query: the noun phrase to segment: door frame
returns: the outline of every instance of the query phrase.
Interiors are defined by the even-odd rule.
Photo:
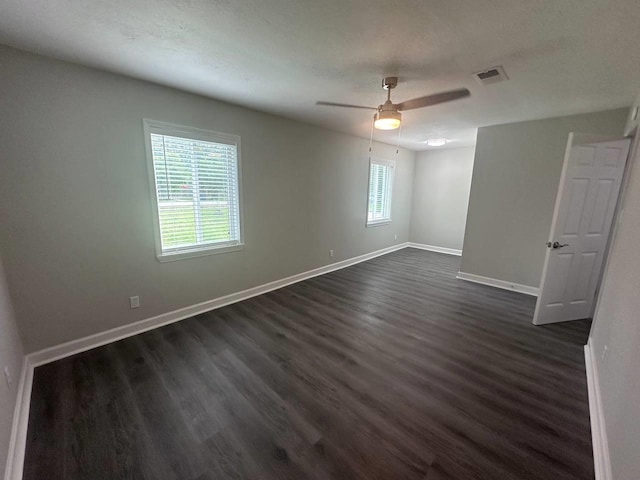
[[[613,135],[586,134],[570,132],[568,137],[554,208],[551,225],[547,240],[552,242],[555,235],[556,223],[558,218],[560,202],[564,193],[565,181],[568,169],[572,146],[574,139],[586,143],[591,142],[595,143],[619,140],[623,138],[632,138],[624,169],[613,215],[609,235],[604,250],[602,263],[596,284],[596,288],[590,314],[591,319],[597,309],[600,298],[601,286],[608,263],[611,244],[616,232],[624,201],[624,195],[628,182],[630,167],[636,157],[636,153],[640,154],[640,137],[637,129],[628,135],[617,136]],[[537,314],[541,306],[539,299],[545,283],[551,249],[546,247],[542,273],[539,285],[539,293],[534,312],[532,323],[536,325],[543,325],[536,323]]]
[[[602,283],[609,268],[609,261],[611,246],[618,233],[619,225],[623,218],[626,196],[629,180],[633,166],[636,161],[640,161],[640,126],[637,125],[624,136],[632,139],[626,165],[624,170],[618,198],[612,221],[612,226],[606,248],[604,254],[603,264],[597,286],[592,318],[598,310],[601,301]],[[594,329],[595,321],[592,321],[589,338],[591,338]]]

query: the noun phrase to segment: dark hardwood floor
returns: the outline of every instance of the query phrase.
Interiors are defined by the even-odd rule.
[[[593,479],[593,467],[583,349],[590,323],[585,321],[537,327],[531,324],[535,298],[456,280],[459,258],[413,249],[406,249],[35,369],[24,478],[28,480],[124,479],[183,480],[241,479],[415,479],[420,480]]]

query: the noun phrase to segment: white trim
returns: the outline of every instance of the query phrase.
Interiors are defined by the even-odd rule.
[[[396,245],[348,259],[314,269],[248,289],[153,317],[65,343],[25,355],[17,397],[4,480],[21,480],[23,475],[24,461],[33,375],[34,369],[39,366],[85,351],[200,314],[257,296],[304,280],[357,264],[407,247],[408,243],[401,243]]]
[[[257,296],[307,279],[347,267],[407,247],[406,242],[397,245],[341,261],[258,286],[169,312],[153,317],[68,342],[29,354],[28,356],[35,367],[141,333],[200,314]]]
[[[391,224],[392,219],[392,205],[393,193],[395,178],[395,168],[396,164],[395,160],[388,160],[377,157],[369,156],[368,182],[367,187],[367,196],[366,219],[365,225],[367,228]],[[390,168],[388,194],[389,216],[381,219],[373,220],[369,221],[369,208],[371,184],[371,167],[375,164],[385,166]]]
[[[215,254],[227,253],[244,250],[244,243],[236,243],[232,245],[226,244],[223,246],[212,246],[205,248],[195,248],[186,250],[170,252],[156,255],[159,262],[164,263],[189,258],[193,258]]]
[[[407,247],[407,242],[396,245],[331,264],[245,290],[143,320],[35,352],[25,356],[14,416],[5,480],[18,480],[22,478],[33,374],[34,368],[69,356],[101,346],[172,323],[234,303],[242,301],[304,280],[357,264]]]
[[[383,226],[391,224],[391,220],[387,219],[385,220],[381,220],[369,222],[366,225],[367,228],[371,228],[376,227]]]
[[[607,435],[605,425],[604,413],[602,409],[602,402],[600,392],[596,359],[597,358],[592,349],[591,340],[584,346],[585,356],[585,361],[587,380],[593,451],[595,474],[595,480],[612,480],[612,473],[611,469]]]
[[[463,272],[459,271],[455,278],[481,284],[525,294],[533,296],[538,296],[539,292],[539,288],[507,281]]]
[[[172,323],[293,284],[298,282],[344,268],[408,247],[434,251],[454,255],[460,255],[457,250],[414,243],[406,242],[311,270],[262,285],[160,315],[42,350],[25,356],[22,369],[15,409],[4,480],[21,480],[23,475],[24,461],[33,375],[35,367],[51,362]],[[608,467],[610,472],[608,452],[603,420],[601,414],[594,417],[594,412],[600,412],[599,392],[596,387],[597,371],[590,364],[587,347],[585,351],[589,389],[590,409],[592,413],[592,423],[595,417],[600,423],[592,426],[594,438],[594,456],[596,460],[596,480],[610,480],[610,473],[606,476],[598,476],[598,460]],[[459,272],[456,278],[537,296],[537,288],[462,272]],[[596,442],[596,432],[600,435]],[[596,445],[600,448],[596,455]]]
[[[207,130],[143,118],[142,122],[145,142],[145,154],[148,176],[149,192],[152,208],[152,214],[156,252],[156,257],[160,263],[209,255],[227,253],[242,250],[244,245],[244,227],[241,149],[241,137],[238,135]],[[238,222],[237,226],[238,238],[223,246],[212,244],[193,245],[184,250],[171,250],[163,251],[161,238],[160,215],[157,194],[157,189],[151,140],[151,134],[165,135],[236,146],[236,161]]]
[[[23,476],[24,461],[30,404],[34,366],[31,365],[29,357],[25,356],[23,362],[14,411],[13,421],[6,464],[4,478],[6,480],[21,480]]]
[[[417,243],[409,242],[408,245],[409,248],[413,248],[431,251],[451,255],[458,256],[462,256],[462,250],[449,248]]]

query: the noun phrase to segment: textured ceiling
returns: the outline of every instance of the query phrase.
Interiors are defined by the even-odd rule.
[[[640,2],[636,0],[465,0],[199,0],[3,0],[0,6],[0,43],[82,64],[116,72],[365,137],[369,135],[372,115],[366,110],[350,110],[315,106],[316,99],[376,106],[385,99],[379,84],[383,76],[399,76],[401,82],[392,97],[396,102],[459,87],[469,87],[472,97],[452,103],[405,113],[400,143],[415,150],[427,149],[423,141],[431,137],[450,137],[450,147],[474,144],[477,127],[630,105],[640,86]],[[511,80],[485,87],[474,80],[470,73],[503,64]],[[375,139],[395,143],[397,133],[376,132]]]

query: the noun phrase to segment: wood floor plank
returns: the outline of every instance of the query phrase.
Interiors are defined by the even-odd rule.
[[[345,421],[352,428],[366,426],[366,434],[390,441],[376,454],[377,458],[384,458],[385,467],[400,459],[399,467],[407,468],[400,477],[410,479],[415,473],[421,479],[429,466],[431,453],[415,448],[416,443],[438,446],[441,451],[450,451],[459,440],[459,431],[450,428],[451,418],[448,425],[438,420],[441,416],[433,407],[441,409],[446,406],[431,402],[429,397],[424,399],[425,404],[417,408],[415,404],[408,403],[407,392],[387,387],[397,380],[393,377],[385,378],[377,371],[370,369],[363,373],[368,382],[363,382],[358,374],[350,374],[348,366],[360,365],[352,356],[343,356],[339,351],[322,355],[323,362],[320,368],[316,365],[305,366],[304,361],[306,350],[290,331],[288,336],[271,324],[275,315],[260,319],[262,332],[270,330],[275,342],[268,347],[268,352],[278,352],[282,348],[288,348],[290,358],[288,368],[309,380],[320,382],[324,386],[317,391],[324,401],[350,414]],[[499,463],[486,464],[495,476],[504,474]],[[463,462],[472,460],[476,449],[468,447]],[[420,409],[430,411],[429,422],[421,422]],[[317,342],[313,340],[311,353],[319,350]],[[283,342],[277,342],[277,338],[286,338],[290,340],[287,347]],[[240,316],[235,314],[233,325],[239,323]],[[401,434],[395,427],[395,423],[402,426]],[[455,412],[456,423],[462,412]],[[483,461],[483,457],[476,457],[475,462]],[[334,392],[328,398],[325,392]],[[372,385],[375,376],[377,384]]]
[[[366,356],[371,361],[378,364],[375,369],[382,370],[387,366],[394,371],[394,375],[407,375],[412,383],[424,381],[426,389],[430,381],[436,379],[435,385],[441,385],[448,389],[450,394],[455,396],[457,391],[463,391],[464,397],[458,395],[457,400],[463,402],[468,398],[475,400],[474,394],[482,395],[480,399],[484,405],[496,404],[500,411],[508,411],[512,402],[502,401],[502,395],[495,395],[493,391],[489,391],[472,378],[464,382],[452,374],[457,373],[451,365],[441,365],[443,354],[436,358],[431,356],[424,361],[425,354],[442,349],[437,343],[430,343],[425,350],[421,349],[418,356],[412,350],[413,343],[400,340],[401,332],[383,337],[384,341],[360,328],[353,334],[346,335],[345,330],[341,330],[339,336],[322,328],[323,318],[319,316],[310,321],[311,336],[326,342],[328,339],[333,347]],[[554,422],[573,412],[568,409],[558,409],[556,418],[550,418],[550,411],[547,407],[544,416],[539,415],[537,407],[520,413],[520,420],[540,422],[551,428]],[[345,348],[340,346],[342,338],[355,338],[355,334],[361,339],[368,339],[363,348],[352,342]],[[393,355],[391,349],[385,349],[384,345],[389,345],[397,343],[399,355]],[[538,396],[521,395],[520,401],[537,400]],[[493,365],[496,359],[490,359],[477,363]],[[489,376],[480,377],[482,383],[492,380]],[[297,297],[294,303],[304,303],[305,299]],[[562,379],[564,384],[572,379],[565,375]],[[500,376],[504,382],[507,373],[502,371]],[[494,388],[500,390],[502,383],[495,383]],[[509,388],[503,388],[503,395],[509,393]],[[300,325],[304,323],[298,319],[294,325]],[[532,363],[524,366],[533,368],[536,364]],[[318,305],[315,313],[321,313],[321,309]],[[549,406],[554,410],[555,404]],[[564,432],[570,436],[572,432]],[[578,437],[574,441],[581,441]]]
[[[187,426],[197,443],[202,443],[213,436],[224,427],[225,420],[223,416],[218,415],[219,407],[215,402],[208,401],[207,388],[197,377],[189,366],[179,360],[172,347],[165,339],[167,332],[163,335],[161,331],[155,330],[140,336],[139,338],[151,367],[163,383],[174,404],[178,406],[185,418]]]
[[[274,333],[273,337],[262,335],[244,324],[244,336],[255,342],[255,346],[266,354],[268,361],[260,366],[270,362],[279,364],[281,368],[286,368],[287,375],[296,380],[285,385],[290,394],[283,393],[284,398],[300,398],[308,408],[307,414],[316,424],[321,426],[327,442],[333,442],[345,450],[350,452],[349,456],[359,462],[362,469],[368,464],[365,459],[361,459],[360,451],[366,451],[380,459],[384,459],[374,472],[367,468],[368,478],[389,478],[393,471],[402,473],[402,478],[411,478],[423,475],[428,467],[430,456],[427,450],[414,444],[404,437],[386,420],[373,412],[365,405],[354,403],[348,393],[343,390],[326,371],[337,368],[325,360],[321,365],[315,357],[306,357],[306,352],[287,347],[283,341],[284,337]],[[242,324],[242,314],[234,311],[232,327],[209,323],[208,327],[214,329],[214,334],[222,335],[231,342],[241,345],[232,332]],[[261,375],[261,377],[273,380],[274,375]],[[264,325],[265,321],[264,317],[260,322]],[[276,386],[271,386],[276,390],[281,390]]]
[[[271,411],[269,419],[260,414],[236,386],[218,367],[216,359],[224,350],[214,355],[208,355],[202,345],[198,345],[192,338],[180,329],[175,329],[170,335],[175,354],[195,372],[209,389],[206,397],[216,402],[218,413],[226,416],[225,433],[236,435],[251,456],[252,460],[261,471],[272,472],[266,478],[301,479],[308,478],[295,461],[299,454],[297,446],[300,439],[292,429],[285,429],[286,420],[281,414],[279,418],[282,422],[279,429],[270,430],[270,419],[275,414]],[[303,447],[309,448],[311,443],[307,442]],[[215,466],[210,468],[220,467],[217,461]],[[216,460],[208,458],[210,462]],[[314,437],[318,434],[313,432]]]
[[[231,345],[241,347],[233,349],[242,359],[248,367],[282,398],[292,405],[307,418],[312,422],[323,427],[324,437],[313,445],[312,449],[305,454],[305,459],[309,464],[311,469],[326,475],[320,478],[344,478],[363,479],[373,478],[363,473],[352,456],[345,454],[353,448],[351,440],[353,432],[344,428],[337,434],[330,424],[340,422],[340,417],[319,402],[313,388],[306,390],[302,387],[308,383],[292,375],[288,368],[284,367],[286,361],[279,357],[274,360],[270,358],[262,351],[257,343],[253,343],[250,337],[244,336],[227,328],[226,334],[220,334],[218,338],[224,338]],[[337,449],[327,437],[336,436],[347,443],[346,448]],[[212,325],[203,315],[202,320],[207,325],[194,324],[193,329],[203,331]],[[335,477],[332,472],[341,472],[341,476]],[[216,327],[222,326],[222,322],[217,322]],[[234,321],[240,321],[239,317],[234,317]],[[215,334],[221,333],[217,328]],[[338,424],[345,426],[346,422]],[[243,347],[251,344],[250,348]],[[374,451],[375,447],[367,450]],[[357,455],[355,448],[353,453]]]
[[[584,480],[594,478],[583,348],[591,324],[588,320],[538,327],[531,324],[535,298],[458,280],[459,258],[415,249],[405,249],[392,253],[35,369],[24,479],[108,479],[200,480],[223,479],[485,480],[520,479]]]
[[[206,471],[205,462],[200,454],[199,443],[194,436],[184,412],[170,395],[160,377],[149,364],[147,352],[137,336],[110,345],[117,359],[116,367],[129,384],[136,406],[142,420],[141,427],[145,429],[159,453],[171,467],[177,478],[188,480],[195,479]]]
[[[468,394],[458,395],[451,384],[451,380],[461,385],[469,385],[458,378],[450,379],[443,377],[435,377],[436,382],[430,382],[435,376],[426,377],[400,364],[401,358],[384,359],[379,353],[384,346],[374,341],[374,352],[367,352],[363,349],[352,348],[350,352],[334,347],[334,341],[328,341],[324,332],[311,329],[302,337],[305,344],[313,344],[317,349],[335,352],[346,359],[343,368],[357,377],[367,377],[369,381],[378,376],[381,390],[389,381],[400,380],[397,384],[413,386],[402,390],[403,399],[415,398],[412,407],[406,406],[407,412],[411,412],[410,417],[414,422],[421,406],[428,408],[431,416],[439,415],[444,418],[463,417],[472,413],[472,417],[463,420],[470,423],[475,419],[483,419],[475,424],[477,433],[496,438],[491,442],[495,449],[502,452],[506,458],[510,459],[519,452],[518,448],[513,449],[511,443],[501,439],[517,438],[522,430],[536,429],[544,431],[539,423],[530,421],[519,412],[517,416],[502,408],[495,410],[490,409],[486,402],[478,401]],[[527,438],[530,448],[543,455],[561,446],[553,435],[540,435]],[[420,393],[428,389],[434,401],[429,405],[424,405],[424,398]],[[295,331],[301,331],[300,323],[293,320],[288,326]],[[546,422],[547,432],[553,428]],[[575,463],[579,463],[581,459],[578,457],[573,459]],[[456,411],[449,405],[456,405]],[[567,469],[573,470],[574,464]],[[529,461],[535,460],[530,457]]]
[[[63,480],[65,472],[64,465],[64,445],[65,439],[64,430],[65,426],[64,411],[68,396],[67,392],[71,386],[68,363],[56,362],[38,368],[34,376],[28,428],[28,447],[25,453],[24,478],[49,478],[53,480]]]

